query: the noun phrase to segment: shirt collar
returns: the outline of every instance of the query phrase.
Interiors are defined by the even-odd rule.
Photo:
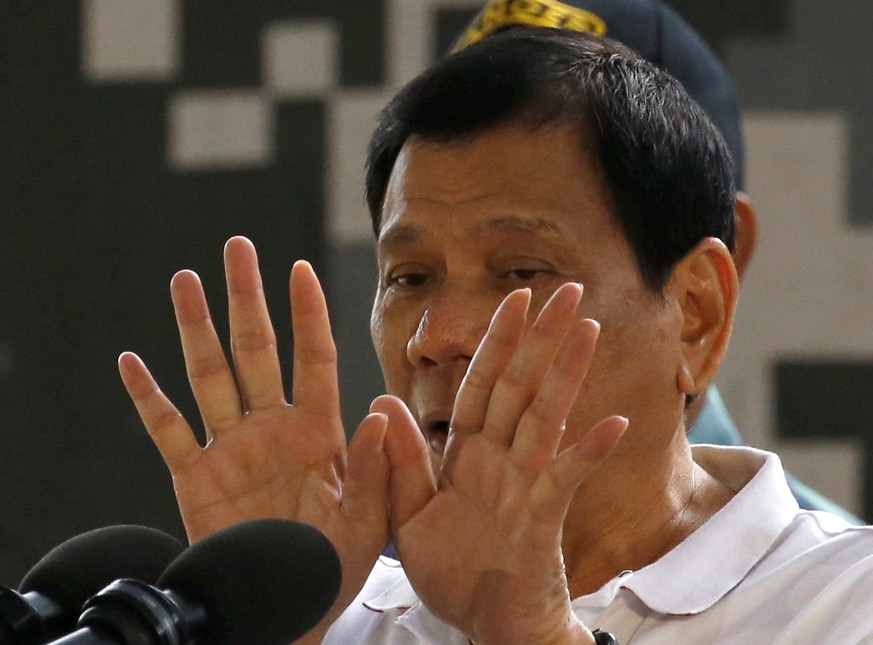
[[[383,612],[395,610],[404,610],[422,604],[408,580],[405,576],[399,576],[396,581],[374,597],[364,600],[364,605],[374,611]],[[390,569],[402,569],[401,563],[393,559],[381,556],[377,566],[384,566]]]
[[[579,604],[608,605],[623,587],[631,591],[649,608],[659,613],[679,615],[699,613],[709,608],[740,583],[748,573],[766,554],[800,509],[788,488],[779,458],[774,454],[746,447],[693,446],[692,451],[696,462],[708,472],[737,493],[723,508],[681,543],[657,561],[633,573],[624,574],[595,593],[577,600]]]
[[[402,626],[426,643],[446,645],[467,645],[469,641],[462,633],[434,616],[420,600],[406,577],[402,577],[384,591],[373,598],[364,601],[364,605],[372,610],[388,614],[394,614],[393,618],[398,625]],[[397,567],[399,563],[394,562]]]

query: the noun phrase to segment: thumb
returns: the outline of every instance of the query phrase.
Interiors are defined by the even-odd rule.
[[[386,415],[375,413],[367,416],[358,427],[348,447],[348,461],[343,493],[342,504],[346,512],[352,519],[375,526],[381,526],[387,532],[388,514],[389,465],[383,449],[385,434],[387,430],[387,420]]]
[[[422,509],[433,496],[437,490],[431,467],[427,446],[417,424],[405,404],[398,398],[386,394],[375,399],[369,411],[383,413],[388,417],[388,421],[384,445],[390,468],[390,488],[391,520],[392,530],[402,526],[413,516]]]

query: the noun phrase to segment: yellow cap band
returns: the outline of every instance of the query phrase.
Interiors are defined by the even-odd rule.
[[[592,33],[599,36],[605,35],[607,30],[606,23],[598,16],[590,12],[564,4],[555,0],[492,0],[478,16],[456,44],[452,51],[458,51],[504,27],[515,25],[525,25],[566,29]]]

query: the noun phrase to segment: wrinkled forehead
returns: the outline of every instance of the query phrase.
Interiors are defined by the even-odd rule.
[[[510,122],[471,136],[448,141],[436,141],[417,136],[410,137],[401,148],[390,174],[381,213],[379,237],[412,207],[446,205],[473,208],[478,204],[502,211],[501,226],[542,230],[544,225],[529,218],[509,217],[526,213],[563,211],[572,206],[567,200],[578,199],[580,207],[610,197],[597,157],[575,123],[536,127],[526,122]]]

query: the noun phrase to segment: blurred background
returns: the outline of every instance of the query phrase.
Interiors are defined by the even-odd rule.
[[[244,233],[257,244],[284,362],[291,365],[287,273],[297,257],[312,260],[327,288],[340,355],[344,414],[351,432],[382,385],[366,328],[375,275],[369,221],[362,199],[362,156],[376,113],[397,87],[445,51],[486,0],[33,0],[0,4],[0,558],[0,583],[13,585],[48,549],[74,534],[108,524],[143,523],[183,536],[169,479],[117,377],[116,357],[125,348],[139,352],[192,423],[199,419],[186,383],[168,292],[169,278],[182,267],[201,274],[220,330],[227,329],[221,251],[227,237]],[[759,251],[743,289],[731,351],[718,382],[728,406],[749,443],[777,450],[794,474],[869,521],[873,513],[873,254],[873,53],[868,34],[873,4],[865,0],[669,0],[712,44],[734,77],[744,106],[748,188],[762,221]]]

